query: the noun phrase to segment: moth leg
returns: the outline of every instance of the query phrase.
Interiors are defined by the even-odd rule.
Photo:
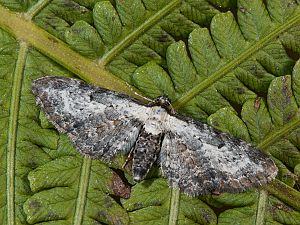
[[[133,160],[134,147],[132,147],[128,155],[126,160],[122,166],[122,169],[124,169],[128,163],[129,161]]]

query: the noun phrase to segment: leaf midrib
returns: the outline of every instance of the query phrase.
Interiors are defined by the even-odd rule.
[[[258,202],[256,212],[256,217],[255,224],[258,225],[263,225],[265,221],[266,213],[266,207],[268,199],[268,195],[267,191],[263,190],[260,190],[259,193]]]
[[[294,130],[298,128],[299,128],[300,120],[299,116],[298,118],[294,119],[279,129],[276,130],[270,133],[257,147],[260,149],[265,151],[267,148],[278,140],[282,139],[285,136],[289,134]]]
[[[26,58],[28,46],[26,42],[21,42],[18,56],[16,64],[16,68],[13,75],[14,77],[12,87],[12,91],[10,108],[9,119],[8,137],[7,150],[7,183],[6,181],[7,189],[6,187],[7,195],[7,216],[8,220],[7,221],[8,225],[15,225],[15,165],[16,143],[17,139],[18,119],[19,113],[21,92],[22,86],[23,74]]]
[[[110,62],[113,58],[117,56],[126,48],[131,44],[145,32],[149,29],[165,16],[172,11],[181,4],[181,0],[173,0],[163,8],[159,11],[149,18],[132,32],[129,34],[121,41],[116,45],[106,54],[100,59],[99,64],[104,66]]]
[[[94,61],[84,57],[72,50],[71,50],[69,46],[54,36],[50,34],[33,23],[30,19],[31,16],[24,14],[19,14],[11,11],[0,5],[0,27],[8,32],[13,34],[16,38],[23,41],[37,49],[41,52],[81,78],[88,82],[111,90],[123,92],[125,94],[130,95],[140,100],[140,97],[135,95],[131,88],[122,80],[110,73],[103,67]]]
[[[82,221],[84,216],[86,201],[90,176],[90,173],[92,161],[90,158],[85,157],[84,156],[81,170],[81,174],[79,183],[78,194],[74,216],[74,220],[73,224],[76,225],[82,225]]]

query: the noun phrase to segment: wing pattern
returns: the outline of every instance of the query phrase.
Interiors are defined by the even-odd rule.
[[[168,180],[170,186],[179,188],[189,195],[194,196],[211,192],[232,192],[243,191],[251,187],[265,184],[274,179],[277,173],[277,169],[274,163],[269,157],[252,146],[241,140],[220,132],[204,124],[185,118],[168,114],[167,110],[159,106],[150,107],[138,103],[134,100],[126,96],[104,89],[86,84],[81,81],[69,78],[57,77],[44,77],[33,82],[32,89],[38,104],[49,119],[60,132],[67,133],[79,152],[90,157],[110,162],[118,154],[125,154],[132,150],[133,154],[133,172],[134,180],[139,181],[145,178],[149,170],[158,157],[163,174]]]
[[[98,87],[88,85],[81,81],[73,79],[61,77],[44,77],[33,82],[32,89],[38,104],[57,130],[68,135],[79,152],[90,157],[103,160],[109,162],[116,154],[120,153],[127,154],[134,145],[141,129],[143,122],[150,112],[149,108],[138,104],[129,98],[125,98],[120,95]]]
[[[161,166],[163,174],[168,178],[170,186],[179,188],[191,196],[213,192],[234,192],[243,191],[251,187],[257,186],[268,183],[274,179],[277,173],[277,169],[272,160],[263,153],[251,145],[239,139],[234,138],[224,133],[222,133],[204,124],[195,122],[191,120],[187,121],[171,116],[169,119],[169,129],[166,133],[162,144],[161,153]]]

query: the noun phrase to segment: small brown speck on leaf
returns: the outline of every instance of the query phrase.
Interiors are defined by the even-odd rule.
[[[257,112],[260,107],[261,103],[259,98],[255,99],[255,101],[254,106],[256,110]]]
[[[129,185],[125,183],[117,173],[114,173],[112,179],[112,189],[115,195],[120,197],[123,198],[128,199],[130,196],[131,190]]]

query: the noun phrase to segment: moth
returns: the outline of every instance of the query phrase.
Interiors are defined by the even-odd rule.
[[[191,196],[196,196],[213,192],[219,193],[224,192],[239,192],[268,183],[276,177],[277,169],[272,159],[252,145],[217,130],[205,124],[178,115],[170,109],[170,104],[165,97],[160,97],[154,102],[158,104],[150,106],[142,104],[130,97],[105,89],[87,84],[75,79],[51,76],[38,79],[33,82],[32,87],[33,94],[35,95],[37,104],[59,132],[66,133],[69,137],[78,151],[84,155],[110,163],[116,155],[132,153],[132,172],[135,182],[143,181],[153,164],[157,162],[161,169],[163,176],[167,178],[170,187],[177,188]]]

